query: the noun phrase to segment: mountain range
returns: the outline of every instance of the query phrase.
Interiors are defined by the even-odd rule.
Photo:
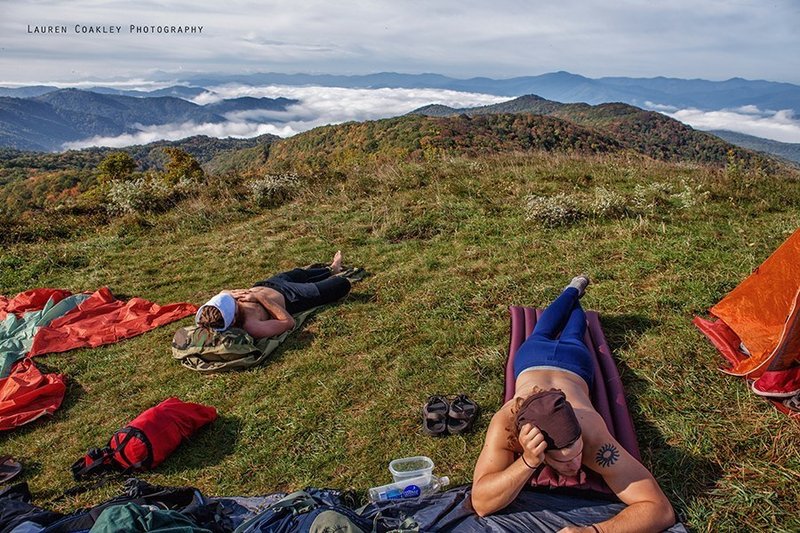
[[[259,110],[282,111],[298,101],[285,98],[257,98],[245,97],[225,100],[205,105],[199,105],[177,96],[154,96],[140,97],[115,94],[101,94],[96,92],[74,89],[62,89],[27,97],[0,97],[0,146],[26,150],[55,151],[60,150],[64,144],[98,136],[116,136],[138,132],[140,126],[153,126],[186,122],[219,124],[227,121],[226,114],[235,112]]]
[[[355,165],[426,161],[452,157],[497,157],[534,151],[597,155],[623,153],[638,158],[641,153],[657,160],[694,164],[705,163],[720,167],[734,163],[737,167],[772,171],[783,167],[773,159],[732,145],[713,135],[698,131],[662,114],[619,103],[597,105],[560,103],[529,95],[496,105],[470,109],[456,109],[443,106],[428,106],[399,117],[318,127],[284,139],[267,134],[253,139],[221,139],[199,136],[177,141],[164,141],[125,148],[136,160],[139,171],[161,170],[168,158],[164,146],[181,148],[196,158],[210,175],[241,180],[243,176],[259,176],[290,173],[305,176],[337,176]],[[94,187],[97,165],[113,148],[91,148],[54,154],[0,148],[0,208],[16,213],[45,208],[60,199],[85,192]],[[114,116],[111,111],[98,108],[96,112]]]
[[[657,105],[706,110],[732,109],[752,105],[764,110],[776,110],[789,109],[800,116],[800,86],[788,83],[736,78],[720,81],[658,77],[650,78],[610,77],[592,78],[562,71],[539,75],[499,79],[480,77],[461,79],[435,74],[405,74],[388,72],[354,76],[266,73],[235,75],[194,74],[176,77],[174,73],[156,73],[152,79],[173,83],[173,86],[148,92],[105,88],[100,81],[97,86],[87,89],[93,92],[131,96],[174,96],[191,99],[211,87],[227,84],[238,84],[254,86],[274,85],[361,88],[432,88],[481,93],[511,97],[534,93],[544,98],[568,103],[583,102],[591,104],[610,102],[621,102],[642,107]],[[41,85],[16,88],[0,88],[0,96],[31,97],[58,89],[52,86]]]
[[[583,102],[591,104],[621,102],[642,107],[651,107],[648,103],[681,108],[691,107],[703,110],[733,109],[751,104],[763,110],[791,109],[796,115],[800,115],[800,86],[788,83],[736,78],[720,81],[658,77],[650,78],[610,77],[592,78],[562,71],[539,75],[499,79],[484,77],[458,79],[436,74],[404,74],[388,72],[353,76],[267,73],[240,75],[216,75],[204,74],[184,75],[179,80],[181,84],[206,87],[226,84],[263,85],[314,85],[330,87],[367,88],[436,88],[513,97],[528,94],[536,94],[544,98],[568,103]],[[157,73],[153,79],[176,81],[175,74]]]
[[[700,110],[736,109],[748,106],[764,111],[786,109],[800,116],[800,86],[784,83],[736,78],[723,81],[691,80],[659,77],[655,78],[606,77],[594,79],[566,72],[497,80],[483,77],[458,79],[436,74],[416,74],[380,73],[358,76],[263,73],[243,75],[190,74],[178,79],[167,73],[155,73],[154,81],[170,80],[178,84],[150,91],[97,86],[87,90],[65,89],[44,85],[0,89],[0,145],[24,150],[59,151],[67,143],[99,137],[107,137],[138,133],[142,126],[194,123],[222,124],[236,113],[255,111],[284,111],[298,100],[286,98],[235,98],[201,106],[189,100],[224,84],[348,87],[353,88],[432,88],[474,92],[513,97],[535,94],[552,104],[539,105],[521,111],[549,114],[555,102],[597,104],[617,102],[649,109],[696,108]],[[731,132],[718,134],[730,142],[745,147],[769,152],[794,161],[798,161],[797,146]],[[273,116],[266,117],[254,113],[242,119],[255,123],[281,121]],[[500,104],[493,112],[512,111],[520,102]],[[437,114],[437,107],[426,108],[426,114]],[[481,109],[471,109],[468,114],[480,113]]]
[[[476,117],[501,114],[527,114],[549,116],[604,134],[615,140],[622,147],[629,148],[657,159],[691,161],[710,163],[724,163],[731,145],[708,133],[698,131],[676,120],[657,112],[644,110],[628,104],[610,103],[591,105],[585,103],[567,104],[551,101],[532,94],[501,103],[477,107],[456,109],[441,105],[430,105],[414,110],[409,114],[436,117],[448,117],[457,116]]]

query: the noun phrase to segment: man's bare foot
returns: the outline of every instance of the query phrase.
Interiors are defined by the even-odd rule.
[[[333,260],[330,266],[331,271],[333,275],[340,273],[342,270],[342,255],[341,251],[337,251],[333,258]]]

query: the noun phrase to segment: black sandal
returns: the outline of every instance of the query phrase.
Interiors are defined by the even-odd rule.
[[[447,429],[450,434],[459,434],[467,432],[472,428],[479,415],[479,406],[465,395],[461,394],[456,396],[451,400],[447,420]]]
[[[445,397],[437,395],[429,397],[426,403],[422,408],[423,420],[423,432],[431,436],[443,436],[447,434],[448,426],[448,422],[447,418],[450,407]]]

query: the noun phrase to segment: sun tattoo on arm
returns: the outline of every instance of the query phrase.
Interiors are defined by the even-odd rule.
[[[610,443],[606,443],[597,452],[595,459],[598,464],[603,467],[608,467],[614,464],[619,458],[620,454],[616,447]]]

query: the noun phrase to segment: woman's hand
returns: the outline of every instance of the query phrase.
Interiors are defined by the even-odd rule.
[[[544,454],[547,447],[547,444],[541,431],[534,425],[527,423],[522,426],[518,439],[523,451],[522,458],[529,467],[534,468],[538,467],[544,460]]]

